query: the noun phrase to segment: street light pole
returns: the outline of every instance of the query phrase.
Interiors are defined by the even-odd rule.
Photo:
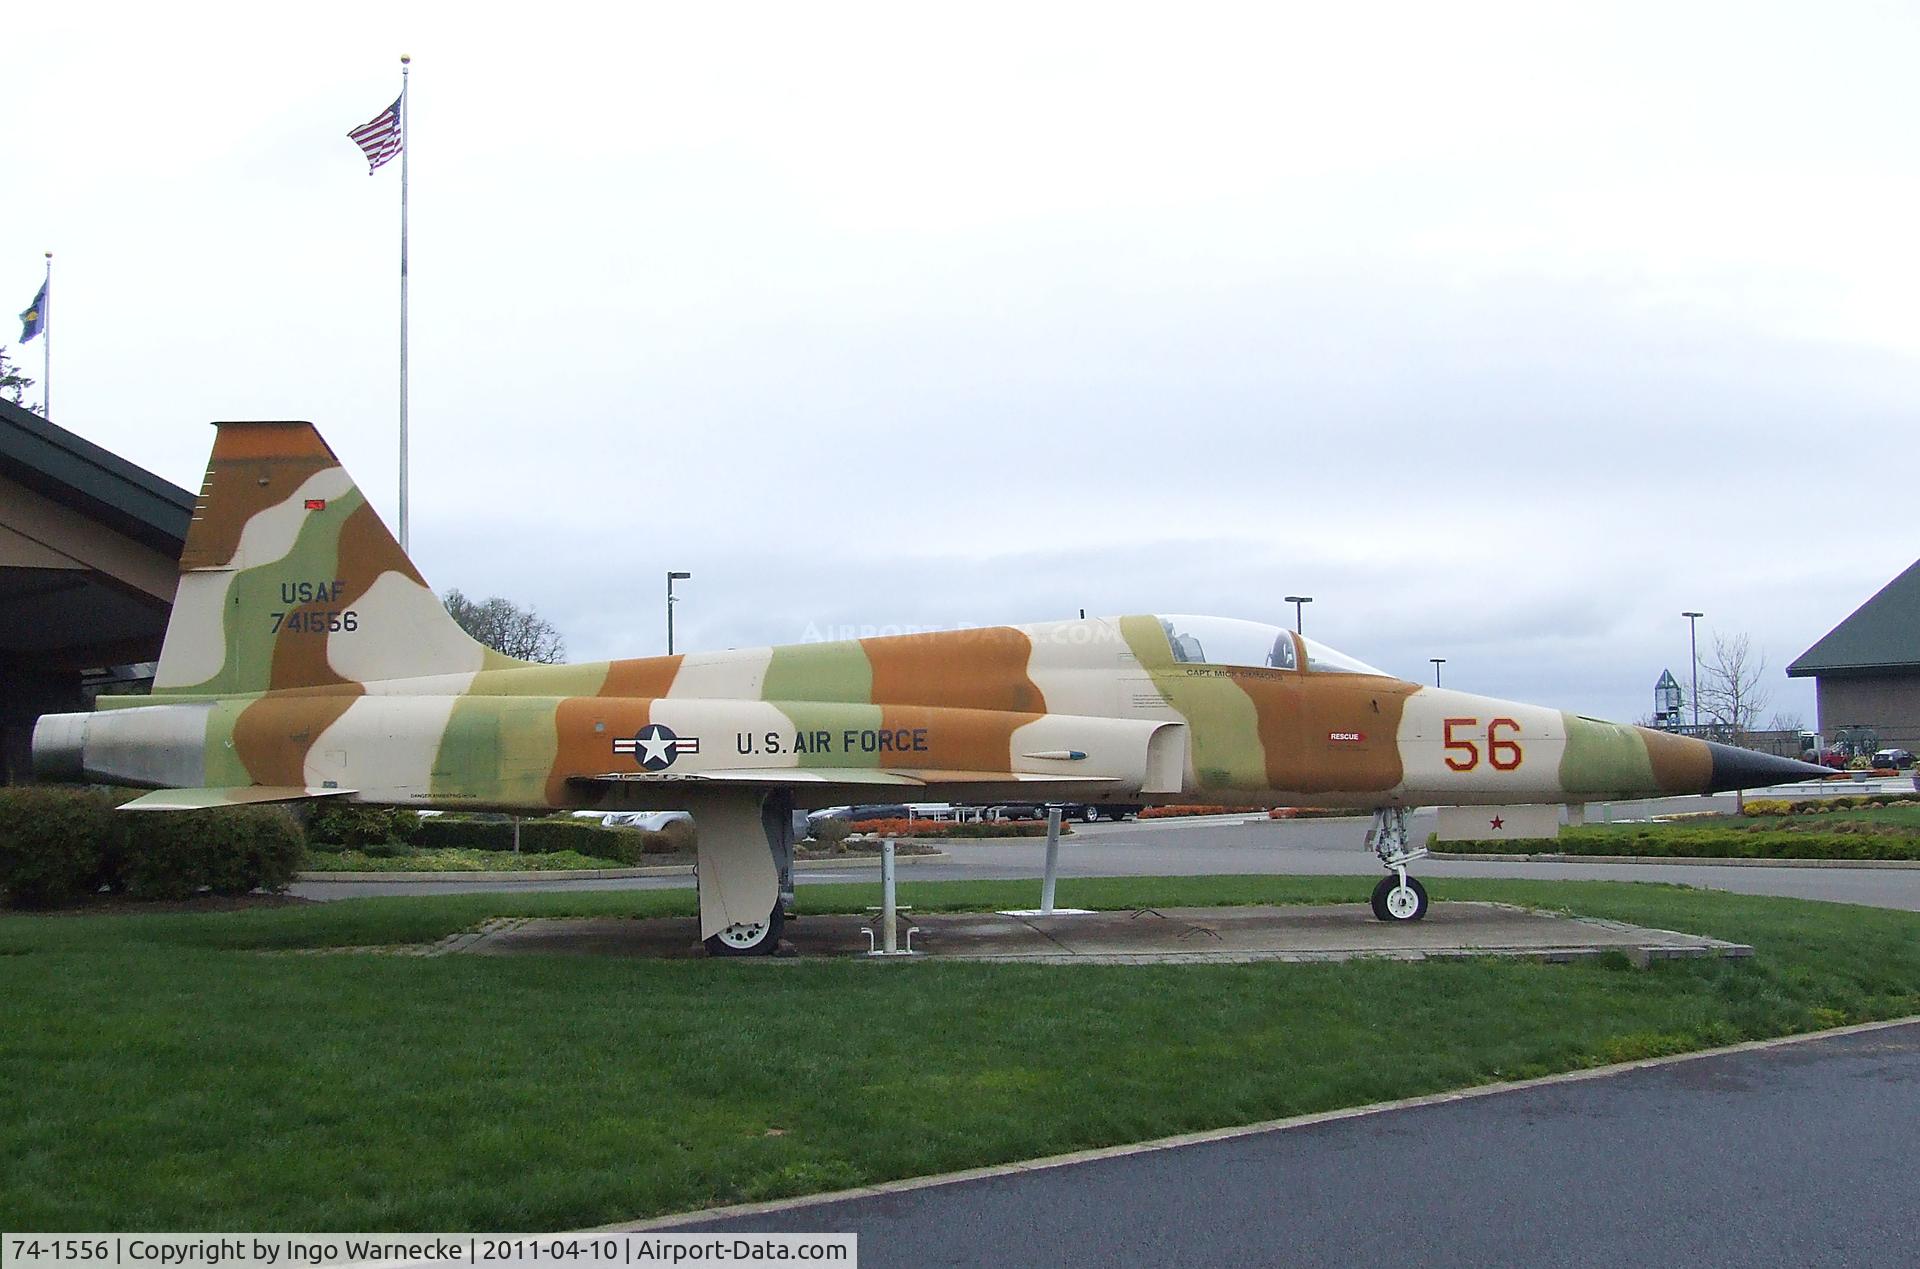
[[[1314,601],[1312,597],[1306,596],[1289,595],[1285,597],[1285,602],[1292,603],[1296,608],[1296,634],[1303,633],[1302,618],[1302,608],[1305,603]]]
[[[1692,611],[1686,611],[1681,614],[1689,620],[1690,642],[1690,655],[1692,663],[1692,705],[1693,727],[1696,733],[1699,726],[1698,687],[1698,664],[1696,622],[1704,613]]]
[[[667,571],[666,576],[666,607],[667,653],[672,656],[674,649],[674,605],[676,601],[674,594],[674,584],[676,580],[690,580],[691,573],[683,571]]]
[[[1447,658],[1428,658],[1434,666],[1435,680],[1436,687],[1441,686],[1441,672],[1440,668],[1445,662]]]

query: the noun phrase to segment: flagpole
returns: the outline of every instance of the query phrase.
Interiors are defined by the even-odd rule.
[[[410,57],[402,54],[403,85],[400,103],[401,160],[400,330],[399,359],[400,381],[399,418],[399,539],[403,553],[409,549],[408,468],[408,167],[411,140],[407,122]]]
[[[45,302],[41,318],[41,337],[43,341],[43,399],[42,404],[43,418],[51,423],[51,385],[50,362],[51,330],[50,318],[51,302],[51,268],[52,252],[46,252]]]

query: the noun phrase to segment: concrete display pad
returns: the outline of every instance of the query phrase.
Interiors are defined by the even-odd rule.
[[[1752,948],[1701,936],[1489,903],[1435,903],[1424,920],[1412,923],[1381,923],[1364,904],[1157,909],[1035,916],[987,913],[903,915],[901,945],[906,946],[905,925],[913,924],[915,959],[1072,964],[1217,963],[1264,961],[1332,961],[1363,957],[1417,960],[1436,957],[1502,956],[1564,962],[1620,952],[1641,966],[1659,958],[1751,956]],[[672,958],[704,956],[692,919],[528,919],[491,921],[483,930],[453,936],[438,951],[493,955],[536,953]],[[873,919],[855,915],[804,916],[787,923],[786,940],[800,957],[866,959]]]

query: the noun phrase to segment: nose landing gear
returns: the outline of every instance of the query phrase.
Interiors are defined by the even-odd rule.
[[[1426,915],[1429,905],[1427,893],[1419,881],[1407,874],[1406,865],[1429,854],[1424,847],[1408,846],[1407,812],[1404,807],[1377,808],[1366,842],[1391,874],[1381,879],[1374,889],[1371,898],[1372,911],[1378,920],[1390,922],[1408,922],[1420,920]]]

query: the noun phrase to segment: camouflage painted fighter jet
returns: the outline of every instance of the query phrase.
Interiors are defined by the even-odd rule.
[[[311,423],[221,423],[182,559],[180,582],[151,698],[101,697],[99,713],[43,716],[33,737],[40,776],[153,788],[127,809],[174,809],[325,798],[408,807],[541,813],[558,808],[688,808],[696,820],[702,938],[717,955],[771,952],[782,929],[780,877],[791,858],[793,808],[894,799],[1351,806],[1376,812],[1370,843],[1389,872],[1374,893],[1382,920],[1419,919],[1427,899],[1406,865],[1425,853],[1406,839],[1411,806],[1566,803],[1729,790],[1825,774],[1805,764],[1678,736],[1402,681],[1278,626],[1224,618],[1140,615],[570,665],[520,663],[474,642],[455,624]]]

